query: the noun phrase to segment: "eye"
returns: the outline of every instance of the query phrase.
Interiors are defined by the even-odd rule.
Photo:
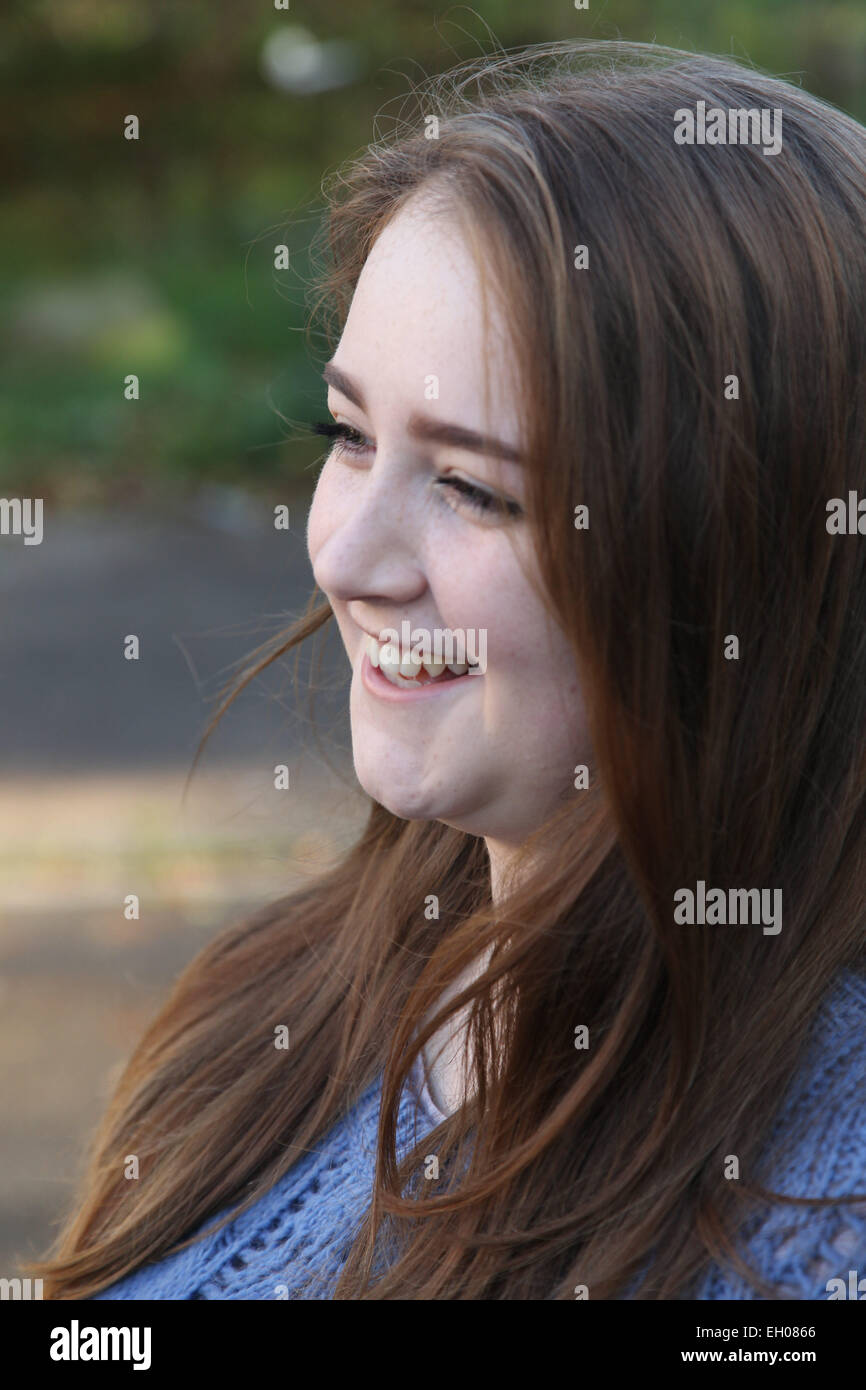
[[[457,476],[450,475],[437,477],[434,481],[435,485],[453,490],[463,502],[474,510],[492,515],[499,514],[515,517],[522,514],[522,509],[519,504],[510,499],[500,497]]]
[[[442,475],[434,479],[434,485],[449,490],[459,498],[459,503],[480,514],[485,514],[490,517],[513,518],[523,515],[523,509],[517,502],[490,492],[455,475]],[[360,455],[375,447],[358,429],[343,422],[325,421],[316,421],[311,424],[312,432],[330,439],[336,450],[352,455]]]
[[[374,446],[358,429],[341,422],[325,421],[315,421],[311,426],[313,433],[324,436],[332,440],[335,448],[351,454],[359,454]]]

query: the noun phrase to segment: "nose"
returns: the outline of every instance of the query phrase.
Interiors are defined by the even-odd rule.
[[[318,489],[311,510],[308,534],[315,529],[319,544],[312,562],[316,584],[327,596],[346,602],[359,599],[384,600],[403,605],[422,593],[426,585],[421,552],[420,515],[413,516],[410,480],[401,479],[396,469],[390,469],[381,447],[373,468],[348,489],[341,489],[336,479],[320,497]]]

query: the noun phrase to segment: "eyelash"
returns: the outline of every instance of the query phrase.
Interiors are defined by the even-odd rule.
[[[479,512],[488,513],[496,511],[500,505],[510,518],[520,515],[523,509],[511,499],[502,499],[500,504],[496,496],[460,478],[448,476],[440,476],[435,479],[436,485],[453,489],[468,506]],[[363,434],[354,427],[340,422],[318,421],[312,424],[313,432],[331,439],[335,446],[350,454],[359,454],[371,446]]]

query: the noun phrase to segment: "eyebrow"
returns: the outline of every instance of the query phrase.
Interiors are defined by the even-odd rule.
[[[496,438],[484,435],[461,425],[439,421],[429,416],[416,412],[411,415],[408,424],[408,432],[413,438],[427,442],[443,444],[451,447],[494,457],[520,465],[526,462],[518,449]],[[366,412],[363,394],[355,381],[331,362],[325,365],[322,375],[325,382],[332,386],[360,409]]]

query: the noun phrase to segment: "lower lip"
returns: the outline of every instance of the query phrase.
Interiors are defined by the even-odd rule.
[[[476,684],[481,677],[465,675],[450,681],[432,681],[414,688],[403,688],[396,686],[390,681],[370,661],[369,656],[365,651],[361,666],[361,680],[366,689],[378,697],[388,701],[399,703],[413,702],[442,695],[443,693],[463,688],[468,684]]]

